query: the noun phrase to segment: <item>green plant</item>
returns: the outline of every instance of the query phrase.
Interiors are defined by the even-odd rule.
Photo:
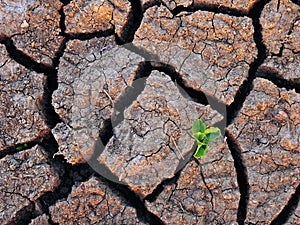
[[[24,144],[17,146],[16,149],[18,151],[20,151],[24,149],[28,146],[27,143],[24,143]]]
[[[215,141],[215,139],[221,136],[221,132],[219,128],[215,127],[209,127],[207,128],[203,121],[200,118],[193,123],[192,130],[193,137],[197,140],[197,142],[198,146],[196,152],[194,153],[194,157],[196,158],[200,158],[205,155],[205,153],[209,148],[208,143],[211,143]]]

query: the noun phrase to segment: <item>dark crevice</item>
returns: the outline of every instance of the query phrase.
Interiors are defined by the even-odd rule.
[[[181,172],[184,168],[180,169],[182,170],[177,171],[173,177],[168,179],[166,179],[157,186],[154,191],[143,199],[144,201],[155,202],[156,200],[163,191],[165,188],[165,186],[169,186],[175,184],[177,184],[177,182],[180,177]]]
[[[57,70],[58,67],[60,62],[60,59],[63,55],[66,48],[67,40],[65,37],[62,42],[60,47],[56,53],[52,61],[53,68]]]
[[[91,167],[87,164],[82,164],[72,165],[66,162],[66,160],[61,156],[56,156],[52,161],[51,159],[51,164],[59,171],[61,183],[53,192],[48,192],[44,194],[38,200],[42,207],[44,213],[49,214],[49,207],[55,204],[57,201],[66,199],[71,192],[74,185],[88,180],[94,173]]]
[[[161,4],[160,0],[150,0],[146,2],[142,5],[142,9],[144,13],[147,9],[148,9],[152,7],[157,6]]]
[[[10,58],[11,58],[28,69],[36,71],[38,73],[54,73],[55,71],[56,70],[52,67],[48,65],[42,63],[38,63],[30,57],[21,51],[17,49],[13,42],[10,38],[6,38],[0,42],[5,45]]]
[[[213,109],[217,111],[221,114],[226,118],[226,106],[213,96],[204,93],[204,92],[188,87],[180,74],[176,70],[173,66],[160,62],[154,61],[147,61],[139,64],[133,84],[127,88],[122,96],[118,100],[114,107],[115,111],[112,119],[112,123],[113,127],[117,126],[120,122],[124,120],[124,109],[131,105],[132,103],[138,96],[143,90],[146,84],[146,78],[150,75],[152,71],[156,70],[164,73],[168,75],[174,83],[180,87],[179,90],[182,96],[188,99],[203,105],[210,105]],[[224,128],[226,123],[221,121],[218,125]],[[132,50],[131,46],[129,50]]]
[[[8,147],[0,151],[0,159],[1,159],[8,155],[13,155],[21,151],[23,151],[29,149],[42,142],[43,140],[44,139],[49,136],[49,133],[44,133],[43,136],[39,136],[39,137],[29,142],[23,143],[18,144],[13,146]]]
[[[261,14],[264,7],[270,0],[265,1],[260,1],[253,5],[249,12],[249,16],[252,20],[252,24],[254,28],[254,36],[253,36],[256,46],[258,52],[257,56],[254,60],[250,65],[250,68],[248,72],[248,77],[239,88],[233,102],[227,108],[227,125],[231,124],[234,118],[235,118],[242,107],[247,97],[250,93],[253,88],[253,82],[255,78],[257,69],[262,65],[265,60],[267,56],[267,48],[263,42],[262,31],[262,27],[259,20]]]
[[[42,99],[39,103],[40,109],[45,118],[45,121],[49,128],[54,128],[57,123],[61,122],[61,120],[58,114],[56,113],[54,108],[52,104],[52,97],[53,93],[58,87],[58,68],[60,61],[60,59],[63,55],[66,48],[67,39],[65,38],[64,38],[61,44],[52,61],[53,69],[55,69],[45,73],[46,77],[44,85],[44,90]]]
[[[42,197],[39,198],[39,201],[42,205],[45,213],[49,214],[49,206],[53,205],[59,200],[65,199],[71,192],[73,185],[79,182],[83,182],[89,179],[94,173],[93,169],[87,164],[80,164],[72,165],[68,163],[62,156],[58,156],[52,157],[57,152],[58,148],[58,144],[53,136],[41,144],[47,152],[49,156],[50,160],[50,164],[59,171],[60,178],[61,182],[59,186],[52,192],[45,193]]]
[[[150,224],[163,224],[163,222],[155,215],[148,211],[142,200],[126,185],[121,184],[113,182],[107,179],[92,169],[89,163],[73,165],[67,163],[65,159],[61,156],[55,156],[53,159],[53,155],[57,152],[58,148],[58,144],[52,134],[48,139],[43,141],[40,145],[45,149],[49,156],[51,165],[59,171],[61,183],[53,192],[48,192],[44,194],[38,200],[38,204],[41,206],[42,212],[49,216],[51,224],[56,224],[51,220],[51,216],[49,213],[49,207],[55,205],[58,201],[65,200],[71,192],[73,186],[80,183],[85,182],[93,176],[93,175],[97,177],[102,181],[115,192],[119,193],[124,201],[130,206],[135,207],[139,219]],[[106,131],[100,135],[104,143],[107,143],[110,135],[105,134]],[[31,213],[30,219],[33,219],[38,216],[33,209]],[[109,121],[107,121],[105,127],[109,127]],[[40,211],[39,215],[42,213]],[[27,223],[29,222],[27,219]]]
[[[161,62],[158,55],[155,55],[142,48],[136,46],[130,43],[123,45],[124,48],[137,54],[144,58],[145,62],[140,63],[139,67],[137,71],[135,80],[142,78],[148,77],[154,69],[155,70],[165,73],[171,78],[174,83],[180,87],[179,90],[183,96],[188,99],[203,105],[210,105],[213,109],[217,111],[224,116],[224,120],[219,122],[217,126],[222,130],[225,130],[220,128],[226,128],[226,117],[227,119],[226,110],[226,105],[218,100],[217,98],[213,96],[198,90],[196,90],[188,86],[182,77],[184,77],[177,70],[174,66]],[[141,91],[137,92],[131,91],[136,95],[133,97],[128,98],[133,100],[130,101],[133,102],[144,87],[144,85],[140,86],[136,84]],[[118,101],[123,105],[122,109],[130,105],[128,104],[123,104],[122,101],[128,102],[126,99],[127,94],[124,94],[122,99]],[[124,110],[116,109],[119,112]]]
[[[224,6],[218,4],[198,3],[194,3],[191,5],[186,7],[184,6],[178,6],[172,10],[170,10],[174,16],[182,12],[188,12],[205,11],[212,12],[218,14],[224,14],[232,16],[239,17],[248,16],[248,12],[245,10],[239,10]]]
[[[183,79],[181,74],[176,71],[176,70],[177,69],[170,65],[160,62],[153,61],[149,63],[152,65],[152,70],[157,70],[166,74],[172,79],[172,81],[180,87],[179,91],[180,91],[182,96],[197,103],[204,105],[210,105],[212,109],[216,110],[218,112],[226,118],[227,117],[226,112],[226,106],[215,97],[208,94],[199,90],[196,90],[188,86],[184,80]],[[222,130],[224,130],[226,123],[224,120],[213,126],[217,126]]]
[[[44,84],[44,88],[43,95],[41,100],[36,102],[41,113],[44,117],[44,119],[48,127],[51,129],[58,123],[61,121],[61,120],[57,113],[56,113],[52,104],[52,96],[53,92],[57,89],[58,85],[57,78],[57,72],[53,73],[47,73],[46,76]]]
[[[33,215],[32,212],[34,209],[34,204],[31,202],[28,206],[24,208],[20,211],[19,211],[15,217],[17,219],[13,219],[13,221],[7,223],[10,225],[18,225],[29,224],[34,217],[34,213]]]
[[[226,119],[227,121],[227,114],[228,114],[226,105],[218,100],[217,98],[213,96],[199,90],[196,90],[188,86],[184,80],[183,79],[181,74],[177,72],[175,67],[171,66],[171,65],[160,62],[153,61],[149,63],[152,65],[152,70],[157,70],[166,74],[170,76],[173,82],[178,85],[181,89],[179,89],[180,92],[182,96],[197,103],[207,106],[208,104],[214,110],[215,110],[225,118],[219,122],[218,122],[213,126],[219,127],[223,134],[227,124]]]
[[[129,0],[129,1],[131,4],[131,8],[129,13],[128,14],[127,22],[124,26],[121,32],[120,36],[117,36],[116,34],[116,40],[117,44],[121,45],[127,43],[132,42],[134,38],[135,33],[140,26],[143,18],[143,12],[140,0]]]
[[[49,217],[47,223],[48,221],[49,225],[60,225],[57,223],[53,222],[53,221],[50,215],[48,215]]]
[[[58,144],[55,139],[52,134],[40,144],[44,149],[47,153],[49,158],[49,164],[58,171],[60,178],[61,183],[55,188],[53,192],[46,192],[37,200],[37,204],[39,204],[42,211],[40,214],[44,213],[49,216],[49,220],[51,224],[54,224],[49,214],[49,207],[53,205],[60,200],[66,199],[71,192],[73,186],[77,183],[83,182],[89,179],[94,173],[93,169],[87,164],[82,164],[72,165],[66,162],[66,160],[61,156],[57,156],[53,157],[58,150]]]
[[[236,170],[237,178],[240,194],[240,198],[237,215],[237,222],[239,225],[243,225],[247,215],[248,203],[249,203],[250,187],[248,179],[247,169],[245,165],[244,164],[243,159],[241,153],[241,149],[238,143],[232,134],[227,130],[226,129],[225,133],[228,146],[231,152],[231,154],[234,160],[234,165]]]
[[[276,69],[270,67],[264,66],[262,68],[261,66],[257,72],[256,76],[262,78],[266,79],[270,81],[280,88],[284,88],[288,90],[293,90],[294,88],[296,92],[299,93],[300,93],[300,78],[298,78],[287,80],[281,77]]]
[[[300,0],[292,0],[293,3],[299,5],[300,7]]]
[[[227,107],[226,111],[227,113],[227,118],[226,120],[227,126],[231,124],[238,114],[242,107],[247,97],[250,93],[253,88],[253,82],[255,78],[253,75],[253,71],[251,71],[251,75],[245,80],[239,88],[236,94],[233,102],[228,106]]]
[[[292,23],[292,25],[289,30],[287,34],[288,36],[292,34],[294,31],[295,27],[297,23],[300,19],[300,16],[297,16]]]
[[[64,36],[65,38],[66,24],[65,26],[66,17],[64,11],[64,6],[68,4],[69,4],[69,2],[65,2],[65,3],[61,1],[63,4],[63,5],[58,11],[58,12],[60,16],[59,26],[61,30],[59,35]]]
[[[117,183],[117,184],[98,175],[94,175],[105,182],[110,189],[114,192],[120,193],[122,198],[128,206],[130,206],[136,209],[138,219],[143,222],[153,225],[164,225],[163,221],[157,216],[150,212],[146,207],[144,203],[135,192],[134,192],[126,185],[121,184]]]
[[[99,134],[100,133],[99,137],[104,146],[106,146],[108,142],[111,138],[113,135],[113,128],[112,124],[111,119],[108,119],[103,122],[103,126],[101,130],[100,128]]]
[[[296,210],[299,204],[300,198],[300,183],[296,189],[295,193],[293,193],[287,204],[283,209],[271,223],[270,225],[280,225],[285,224],[294,213]]]
[[[280,48],[278,53],[271,53],[271,57],[272,56],[282,57],[283,56],[284,44],[282,44]]]
[[[130,106],[137,98],[142,92],[144,89],[146,85],[146,79],[151,73],[152,69],[149,62],[141,62],[138,66],[133,83],[132,84],[132,85],[127,87],[122,95],[117,101],[114,106],[114,110],[112,120],[112,126],[115,127],[124,120],[124,110]]]
[[[28,69],[33,70],[38,73],[43,73],[45,76],[43,95],[41,98],[37,99],[36,103],[42,115],[44,116],[46,124],[51,128],[60,120],[57,114],[56,114],[52,105],[52,94],[55,89],[57,89],[57,71],[56,67],[57,67],[59,63],[59,59],[63,53],[65,48],[65,40],[62,44],[58,51],[53,60],[53,66],[49,66],[35,61],[33,59],[16,48],[12,40],[8,38],[3,41],[3,43],[6,47],[8,53],[11,58]]]
[[[114,29],[108,29],[108,30],[92,32],[90,33],[71,33],[65,34],[68,40],[83,40],[81,41],[89,40],[94,38],[107,37],[114,35]]]
[[[88,163],[96,172],[100,174],[104,177],[114,182],[119,183],[119,178],[114,174],[105,165],[98,163],[98,158],[102,153],[106,145],[113,135],[113,128],[115,127],[124,120],[124,113],[125,109],[129,107],[137,98],[141,94],[145,87],[146,83],[146,78],[151,74],[151,68],[149,62],[140,62],[135,72],[135,77],[132,85],[127,87],[122,94],[113,105],[113,114],[111,119],[104,121],[102,129],[100,130],[100,134],[94,148],[94,152],[91,158]]]
[[[208,105],[207,95],[202,92],[189,87],[185,84],[185,82],[182,77],[176,70],[176,68],[170,65],[160,62],[155,61],[151,61],[152,70],[157,70],[166,74],[169,75],[173,82],[174,82],[180,86],[188,95],[188,96],[184,93],[180,93],[185,97],[188,97],[194,101],[203,105]]]
[[[218,112],[223,115],[224,119],[214,125],[220,128],[223,133],[226,126],[226,117],[227,119],[226,111],[227,109],[225,104],[221,102],[215,97],[198,90],[196,90],[188,86],[183,79],[181,74],[177,72],[176,68],[168,64],[157,61],[158,56],[153,55],[142,49],[130,44],[124,45],[124,47],[129,50],[138,54],[146,59],[146,61],[139,64],[133,84],[126,89],[124,94],[120,97],[114,107],[115,111],[112,120],[113,128],[122,121],[125,119],[123,114],[125,109],[132,104],[132,103],[138,96],[143,90],[145,86],[146,78],[150,75],[152,71],[156,70],[164,73],[168,75],[178,88],[178,89],[182,96],[190,100],[206,106],[210,105],[212,109],[216,110]],[[148,62],[147,59],[151,59]]]
[[[257,60],[255,65],[252,65],[253,68],[257,67],[256,70],[258,68],[257,65],[259,65],[263,63],[267,55],[267,49],[264,43],[263,42],[262,30],[262,26],[260,23],[260,18],[262,11],[265,8],[263,7],[271,1],[269,0],[262,0],[253,5],[254,6],[250,9],[249,14],[250,18],[252,19],[252,23],[254,28],[254,39],[258,52]]]
[[[45,73],[46,77],[44,85],[44,90],[42,99],[39,103],[40,109],[45,118],[45,121],[49,128],[54,128],[57,123],[61,122],[61,120],[58,114],[56,113],[54,108],[52,104],[52,97],[53,93],[58,87],[58,68],[60,61],[60,59],[63,55],[66,48],[67,39],[65,38],[64,38],[61,44],[52,61],[52,66],[53,64],[54,71],[50,71]]]
[[[62,2],[64,6],[68,5],[71,1],[72,0],[60,0],[60,2]]]

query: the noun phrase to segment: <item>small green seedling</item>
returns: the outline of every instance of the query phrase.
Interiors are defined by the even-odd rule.
[[[27,147],[27,143],[22,144],[24,145],[20,145],[15,148],[17,149],[15,150],[20,151],[26,148]]]
[[[196,151],[193,156],[196,158],[200,158],[205,155],[205,153],[209,148],[208,143],[211,143],[215,141],[215,139],[221,136],[221,132],[219,128],[215,127],[212,127],[206,128],[206,126],[202,120],[200,118],[193,123],[192,130],[193,137],[197,140],[197,142],[198,146]]]

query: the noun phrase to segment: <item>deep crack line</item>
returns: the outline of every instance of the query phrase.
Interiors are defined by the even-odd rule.
[[[226,129],[225,134],[227,138],[226,140],[232,156],[234,160],[234,164],[236,171],[238,184],[240,193],[240,198],[237,215],[237,221],[239,225],[243,225],[245,221],[247,214],[250,192],[250,188],[247,170],[246,166],[244,164],[242,156],[240,147],[232,134],[227,130]]]
[[[48,155],[50,164],[59,171],[60,175],[61,184],[52,192],[48,192],[42,195],[36,202],[41,205],[42,212],[49,216],[49,220],[51,223],[51,216],[49,212],[49,208],[54,205],[58,202],[67,198],[72,191],[72,187],[77,183],[82,183],[90,179],[90,177],[94,175],[100,179],[109,187],[118,192],[128,205],[136,209],[138,218],[143,221],[149,224],[164,224],[159,218],[148,210],[145,205],[143,200],[142,200],[126,185],[119,184],[105,178],[97,173],[90,165],[90,163],[81,164],[77,165],[71,165],[61,156],[57,156],[53,157],[58,150],[58,144],[55,139],[53,135],[51,135],[40,144],[45,150]],[[110,120],[105,123],[106,125],[100,133],[99,137],[104,144],[106,144],[112,135],[107,131],[112,129]],[[33,219],[40,215],[35,215],[35,210],[33,207],[31,210],[27,210],[27,218],[26,222],[29,223]],[[24,221],[23,217],[17,221]],[[95,157],[94,160],[98,160]]]
[[[288,202],[282,210],[277,216],[271,223],[270,225],[281,225],[286,223],[293,214],[298,206],[299,205],[300,197],[300,184],[299,184],[294,194],[292,194],[292,195]]]
[[[219,127],[222,131],[223,132],[225,127],[226,127],[227,114],[227,109],[226,105],[213,96],[204,92],[205,91],[196,90],[186,85],[186,83],[179,72],[177,72],[176,68],[168,64],[167,64],[160,62],[154,61],[150,61],[150,65],[152,66],[152,70],[158,70],[159,72],[163,72],[168,75],[175,84],[177,86],[181,88],[178,88],[178,89],[183,97],[190,101],[193,101],[200,104],[205,106],[210,105],[210,107],[214,110],[215,110],[224,117],[224,119],[213,126],[215,126]]]
[[[240,10],[224,6],[216,4],[202,3],[194,3],[190,6],[186,6],[188,7],[182,6],[178,6],[172,10],[170,10],[173,15],[175,16],[182,12],[189,12],[193,13],[199,11],[203,11],[212,12],[216,14],[223,14],[237,17],[241,17],[248,16],[248,12],[245,10]]]
[[[36,216],[31,212],[34,211],[35,206],[34,205],[31,201],[30,204],[24,208],[21,212],[18,213],[17,217],[14,221],[10,221],[9,225],[18,225],[29,224],[31,221]]]
[[[0,41],[1,44],[4,44],[9,55],[9,57],[26,68],[30,70],[33,70],[38,73],[51,73],[55,72],[55,69],[51,66],[41,63],[39,63],[32,59],[31,57],[19,50],[17,48],[14,44],[13,40],[9,38],[4,38],[4,39]]]
[[[93,39],[93,38],[108,37],[116,34],[115,33],[114,28],[102,31],[97,31],[89,33],[71,33],[65,34],[66,38],[69,40],[79,40],[83,41]]]
[[[127,22],[123,28],[121,33],[119,37],[116,34],[116,41],[119,45],[132,42],[134,38],[134,36],[136,32],[140,26],[143,18],[143,11],[142,6],[140,0],[129,0],[129,1],[131,4],[131,9],[128,15]]]
[[[180,170],[175,173],[174,177],[166,179],[159,184],[153,191],[152,193],[147,196],[142,200],[147,201],[151,203],[156,201],[156,200],[163,191],[164,191],[165,187],[165,186],[169,186],[175,184],[177,187],[177,183],[180,177],[182,171],[185,167],[185,166],[180,169]]]
[[[19,144],[8,147],[0,151],[0,160],[8,155],[13,155],[19,152],[27,150],[33,147],[38,144],[39,144],[45,139],[49,136],[50,132],[50,131],[42,135],[33,140],[25,143],[19,143]]]
[[[65,159],[61,156],[57,156],[53,157],[58,150],[58,144],[55,139],[52,133],[49,137],[42,142],[40,144],[48,155],[49,160],[48,163],[59,172],[60,180],[61,182],[53,191],[45,193],[36,200],[36,203],[39,204],[42,212],[43,213],[49,216],[49,220],[50,224],[54,224],[51,218],[49,211],[49,207],[55,205],[58,201],[66,199],[71,192],[74,185],[78,182],[83,182],[88,180],[94,173],[93,169],[87,164],[71,165],[67,163]],[[33,215],[31,219],[34,219],[40,215],[34,215],[34,209],[32,209],[31,214]]]
[[[267,49],[263,41],[262,30],[262,26],[259,19],[264,8],[266,4],[270,2],[270,0],[266,0],[264,1],[260,1],[253,5],[249,12],[248,16],[252,19],[252,24],[254,28],[254,33],[253,37],[258,52],[257,56],[251,64],[248,73],[248,77],[239,88],[239,89],[235,97],[233,102],[227,107],[227,125],[231,124],[239,112],[243,105],[243,104],[253,88],[253,82],[256,77],[256,73],[258,69],[264,62],[267,56]]]
[[[123,46],[124,48],[137,54],[144,58],[146,60],[143,62],[141,62],[137,70],[136,76],[134,80],[142,78],[146,78],[150,75],[152,71],[156,70],[164,73],[169,76],[176,86],[178,86],[182,89],[179,89],[183,97],[187,98],[187,99],[206,106],[209,105],[215,110],[219,112],[226,119],[226,105],[221,102],[215,97],[206,93],[192,88],[187,86],[181,74],[177,70],[174,66],[159,61],[159,56],[153,54],[142,48],[137,47],[131,43]],[[225,127],[225,122],[221,121],[219,124],[220,126]],[[122,102],[121,98],[118,102]],[[118,112],[123,111],[121,110],[117,110]],[[125,106],[121,107],[125,109]],[[125,94],[123,97],[126,98]],[[138,89],[143,89],[142,87]]]
[[[288,90],[293,90],[294,88],[296,92],[299,93],[300,93],[300,80],[298,81],[297,82],[298,78],[295,78],[295,81],[291,80],[287,80],[281,77],[277,71],[273,68],[267,67],[268,66],[263,66],[257,71],[256,76],[262,78],[266,79],[270,81],[278,87],[280,88],[284,88]]]
[[[128,205],[136,209],[137,215],[138,218],[142,221],[151,225],[164,225],[164,222],[157,216],[148,210],[143,201],[137,196],[135,192],[130,189],[127,185],[120,184],[116,184],[99,175],[95,175],[98,176],[108,184],[108,186],[112,188],[112,190],[117,190]]]

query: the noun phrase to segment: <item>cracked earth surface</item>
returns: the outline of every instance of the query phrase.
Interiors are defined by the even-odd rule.
[[[44,225],[65,224],[199,224],[300,224],[300,73],[300,2],[296,0],[211,1],[207,0],[120,0],[48,0],[43,2],[38,0],[0,0],[0,225],[17,224]],[[219,126],[224,136],[213,143],[205,156],[197,160],[191,157],[197,146],[191,135],[191,124],[200,117],[208,126]]]

